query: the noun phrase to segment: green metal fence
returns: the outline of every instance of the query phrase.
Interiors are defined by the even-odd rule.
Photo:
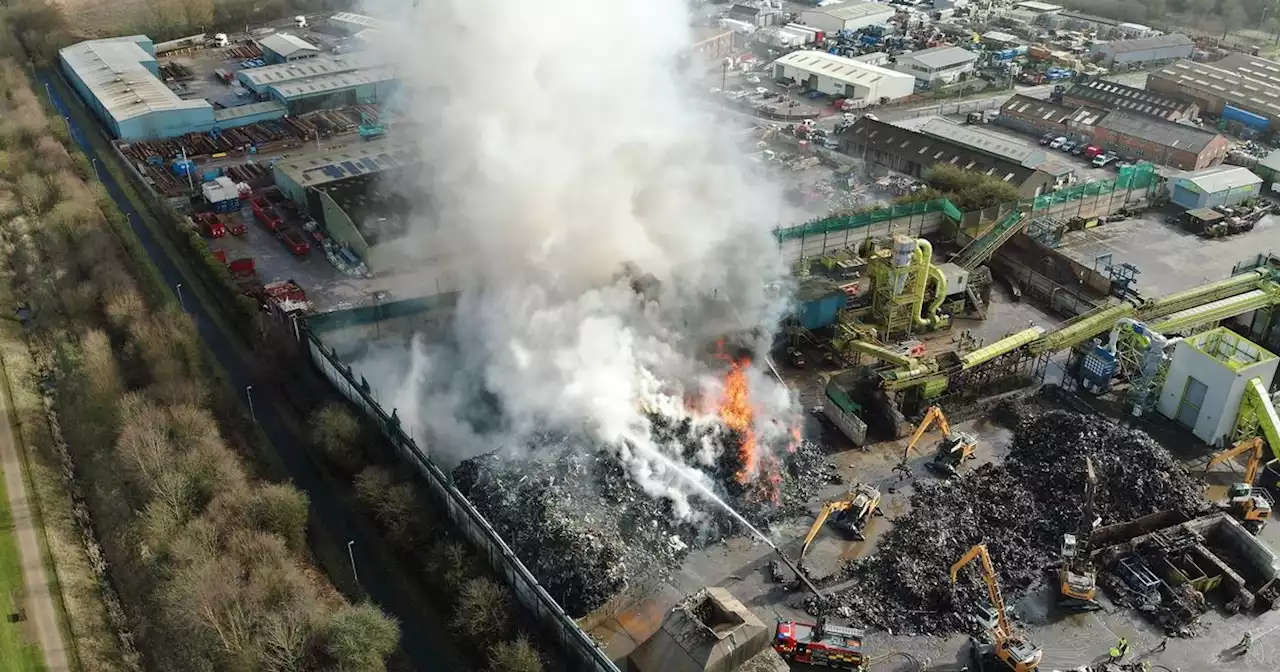
[[[1122,167],[1116,179],[1091,182],[1060,190],[1044,195],[1020,201],[1018,205],[1036,209],[1045,209],[1060,204],[1124,190],[1149,189],[1157,182],[1157,176],[1153,163],[1143,162],[1130,166]]]
[[[417,315],[452,308],[456,303],[457,293],[446,293],[429,296],[393,301],[309,316],[306,323],[309,330],[317,334],[353,326],[371,324],[386,320]]]
[[[937,199],[931,201],[896,205],[859,214],[822,218],[801,225],[776,229],[774,233],[778,242],[834,232],[866,227],[874,224],[899,218],[936,212],[942,212],[947,216],[958,222],[963,214],[946,199]]]

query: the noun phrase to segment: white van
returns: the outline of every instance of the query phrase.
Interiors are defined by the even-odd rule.
[[[305,28],[307,25],[307,21],[305,16],[301,15],[294,16],[295,28]]]
[[[229,43],[228,35],[224,33],[216,33],[213,39],[213,43],[214,47],[219,48],[227,47]]]

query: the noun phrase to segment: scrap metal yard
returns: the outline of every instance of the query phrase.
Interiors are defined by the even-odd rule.
[[[205,287],[173,283],[180,307],[207,294],[281,370],[308,363],[333,386],[296,395],[324,410],[350,412],[352,443],[379,441],[316,458],[365,505],[370,484],[395,471],[394,507],[368,506],[387,530],[408,508],[432,509],[431,553],[458,561],[440,580],[448,603],[506,603],[514,612],[499,639],[590,672],[780,672],[825,666],[852,672],[1280,671],[1280,525],[1268,524],[1280,492],[1280,107],[1185,76],[1213,71],[1243,90],[1280,92],[1279,65],[1200,37],[1089,16],[1043,2],[643,3],[579,23],[477,5],[473,15],[412,3],[411,21],[338,13],[156,43],[144,35],[85,40],[59,51],[57,71],[95,118],[115,155],[86,165],[124,178]],[[492,36],[524,34],[530,23],[553,19],[516,49]],[[414,573],[445,566],[397,548]]]

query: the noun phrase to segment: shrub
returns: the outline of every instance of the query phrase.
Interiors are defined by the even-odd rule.
[[[348,408],[339,404],[329,404],[314,412],[310,421],[310,437],[312,442],[321,449],[326,458],[349,473],[357,472],[363,460],[363,452],[360,444],[362,432],[358,421]]]
[[[522,635],[512,641],[502,641],[494,643],[488,650],[488,672],[542,672],[544,668],[538,652],[530,644],[526,636]]]
[[[505,588],[488,577],[478,577],[468,581],[462,586],[454,612],[453,626],[466,636],[478,641],[503,636],[507,631],[511,614],[511,605]]]
[[[369,602],[356,605],[345,605],[337,610],[327,624],[326,638],[327,642],[326,650],[336,664],[336,669],[348,672],[378,672],[385,669],[384,658],[395,649],[399,636],[398,625]]]

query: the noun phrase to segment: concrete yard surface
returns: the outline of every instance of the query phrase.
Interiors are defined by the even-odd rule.
[[[1099,594],[1105,610],[1089,613],[1065,613],[1052,606],[1057,586],[1047,581],[1023,597],[1005,593],[1016,614],[1016,626],[1044,649],[1043,670],[1064,670],[1105,661],[1109,649],[1125,636],[1132,650],[1125,662],[1146,660],[1180,670],[1243,672],[1280,669],[1280,612],[1229,615],[1210,597],[1213,608],[1200,620],[1204,633],[1191,639],[1168,638],[1164,651],[1155,651],[1166,635],[1136,611],[1114,604],[1102,589]],[[792,592],[772,579],[769,564],[777,556],[763,543],[743,535],[692,553],[670,580],[632,587],[627,594],[581,621],[616,661],[622,661],[631,650],[657,630],[667,610],[688,595],[711,585],[725,588],[768,625],[780,620],[814,621],[803,609],[805,591]],[[825,590],[835,592],[858,588],[848,581],[823,582],[823,578],[837,571],[842,563],[875,552],[875,543],[893,527],[894,520],[910,511],[911,481],[895,471],[907,441],[903,439],[872,444],[867,450],[849,449],[831,455],[846,483],[829,486],[809,507],[815,515],[822,501],[844,495],[855,482],[868,482],[881,489],[883,517],[873,518],[865,531],[866,541],[850,539],[829,524],[819,532],[804,561],[810,572]],[[969,635],[957,634],[943,638],[869,628],[864,649],[877,670],[918,670],[917,665],[899,652],[939,669],[957,669],[968,661]],[[1013,432],[984,418],[957,423],[953,429],[975,433],[979,442],[975,460],[962,467],[964,472],[1005,457]],[[813,517],[788,519],[770,529],[771,540],[795,559]],[[935,479],[924,467],[940,437],[936,429],[926,435],[908,461],[914,478]],[[1193,474],[1201,475],[1212,449],[1181,446],[1178,454]],[[1274,549],[1280,540],[1280,525],[1264,529],[1262,539]],[[1247,630],[1254,640],[1247,654],[1240,654],[1233,648]],[[805,434],[816,440],[822,429],[812,418]],[[832,618],[833,624],[849,624],[841,618]]]
[[[1236,263],[1243,261],[1253,261],[1258,255],[1280,250],[1280,216],[1270,215],[1263,217],[1252,231],[1215,239],[1207,239],[1164,221],[1166,213],[1152,211],[1141,216],[1069,233],[1064,236],[1059,251],[1091,269],[1097,256],[1113,254],[1113,263],[1132,263],[1141,271],[1136,287],[1145,297],[1154,297],[1179,291],[1227,277]]]

